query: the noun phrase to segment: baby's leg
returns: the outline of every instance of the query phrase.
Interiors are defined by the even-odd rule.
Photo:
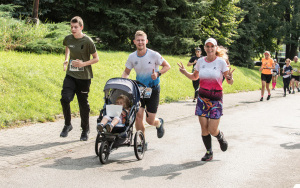
[[[101,124],[105,125],[109,122],[107,121],[111,121],[111,118],[110,117],[106,115],[106,116],[103,117],[101,121]]]
[[[114,117],[114,118],[111,123],[111,124],[113,127],[119,123],[120,121],[120,117]]]

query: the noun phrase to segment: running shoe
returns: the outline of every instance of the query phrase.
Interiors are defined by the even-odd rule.
[[[161,124],[159,128],[155,128],[157,129],[157,136],[158,138],[162,138],[164,135],[165,131],[163,126],[164,124],[164,120],[161,118],[159,118],[160,124]]]
[[[88,135],[90,131],[89,130],[87,131],[82,131],[81,138],[80,136],[80,141],[87,141],[88,139]]]
[[[203,157],[202,157],[201,161],[209,161],[213,159],[213,152],[211,151],[207,151]]]
[[[295,91],[293,91],[292,94],[295,94]]]
[[[289,94],[291,94],[291,90],[289,90]]]
[[[298,92],[300,92],[300,88],[297,88]]]
[[[261,97],[260,101],[263,101],[263,97]]]
[[[73,129],[72,125],[65,125],[60,135],[60,137],[67,137],[68,136],[68,132],[69,132]]]
[[[284,93],[283,97],[286,97],[286,94]]]
[[[268,95],[267,100],[269,100],[271,96],[271,95],[272,94]]]
[[[220,145],[221,150],[225,152],[226,151],[228,147],[228,143],[225,138],[223,132],[220,132],[221,136],[221,140],[220,138],[218,141]]]

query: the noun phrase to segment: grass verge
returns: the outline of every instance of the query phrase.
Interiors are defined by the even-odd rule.
[[[55,121],[55,116],[62,113],[60,102],[62,84],[65,76],[62,65],[65,56],[53,54],[44,55],[7,51],[9,52],[0,51],[0,99],[1,103],[0,110],[0,126],[3,128],[9,126],[26,122],[38,122]],[[103,89],[106,82],[109,78],[120,77],[124,70],[126,61],[129,54],[128,52],[118,52],[104,51],[99,53],[100,60],[97,64],[93,65],[94,79],[93,77],[89,97],[89,101],[91,109],[91,115],[97,115],[103,104]],[[178,71],[177,62],[182,62],[186,65],[190,57],[182,56],[163,56],[171,64],[171,69],[161,77],[161,94],[160,103],[165,103],[192,98],[194,93],[192,85],[192,81],[188,79]],[[234,71],[234,85],[224,84],[224,93],[232,93],[236,92],[257,90],[261,88],[260,77],[260,73],[255,69],[250,69],[231,66],[237,70]],[[76,96],[71,104],[72,113],[75,115],[79,112]],[[280,77],[276,86],[282,87],[282,80]],[[133,70],[130,76],[131,79],[135,79],[135,73]],[[187,67],[188,71],[191,71],[191,67]]]

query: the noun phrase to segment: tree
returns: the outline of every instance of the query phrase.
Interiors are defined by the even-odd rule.
[[[283,41],[286,45],[286,58],[290,58],[291,59],[298,54],[299,43],[300,33],[300,10],[299,12],[300,6],[300,0],[290,0],[288,6],[286,6],[285,17],[285,22],[289,29],[289,32],[286,33],[286,36],[284,40]]]

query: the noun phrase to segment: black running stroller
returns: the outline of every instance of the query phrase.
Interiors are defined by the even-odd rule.
[[[139,102],[145,90],[140,91],[138,84],[142,85],[142,89],[147,87],[139,82],[132,80],[124,78],[112,78],[107,81],[104,88],[104,98],[105,102],[102,110],[100,110],[100,114],[97,120],[97,125],[101,122],[102,118],[106,115],[106,105],[114,104],[117,97],[121,95],[125,95],[128,97],[132,104],[128,113],[123,109],[126,113],[126,118],[125,124],[118,124],[113,128],[111,132],[102,132],[98,131],[95,143],[95,151],[101,163],[104,164],[107,162],[110,153],[114,150],[120,147],[125,146],[134,146],[134,152],[137,159],[140,160],[143,158],[145,150],[145,139],[144,134],[140,130],[135,133],[134,140],[133,137],[133,127],[139,107]]]

